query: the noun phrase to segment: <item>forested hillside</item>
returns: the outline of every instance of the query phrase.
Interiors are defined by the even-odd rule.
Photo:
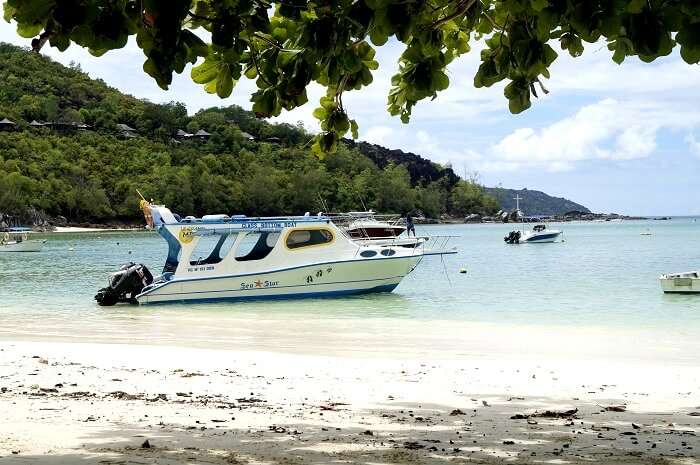
[[[182,103],[155,104],[123,94],[100,81],[91,79],[77,67],[66,67],[20,48],[0,43],[0,116],[15,123],[0,131],[0,212],[22,215],[30,206],[52,216],[62,215],[74,222],[134,221],[139,217],[136,189],[183,214],[238,213],[253,215],[289,214],[323,210],[321,198],[330,209],[337,211],[361,209],[363,204],[378,211],[400,213],[418,209],[433,219],[443,214],[490,213],[498,209],[498,203],[473,182],[459,180],[453,172],[414,155],[391,150],[391,157],[383,156],[375,145],[349,143],[320,161],[309,148],[310,136],[302,128],[287,124],[269,124],[237,106],[205,109],[190,117]],[[204,129],[210,136],[176,138],[178,129],[191,134]],[[33,121],[52,123],[41,127],[29,125]],[[135,131],[124,131],[125,124]]]

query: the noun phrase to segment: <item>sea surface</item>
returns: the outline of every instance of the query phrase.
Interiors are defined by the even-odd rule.
[[[506,245],[501,238],[515,226],[504,224],[418,226],[418,234],[457,235],[450,244],[459,247],[458,255],[425,258],[393,293],[339,298],[167,305],[99,307],[93,299],[96,290],[105,285],[107,274],[128,261],[144,262],[156,275],[164,263],[166,243],[153,232],[46,234],[48,241],[43,252],[35,254],[0,254],[0,339],[21,339],[181,345],[275,351],[380,353],[390,345],[396,353],[433,350],[448,353],[475,353],[507,347],[516,352],[538,345],[540,351],[561,349],[541,343],[544,337],[561,346],[582,344],[597,347],[599,351],[623,351],[622,344],[643,346],[647,357],[657,345],[667,358],[700,361],[700,295],[663,295],[658,280],[660,273],[700,269],[700,219],[676,218],[669,221],[638,221],[552,224],[564,230],[565,243]]]

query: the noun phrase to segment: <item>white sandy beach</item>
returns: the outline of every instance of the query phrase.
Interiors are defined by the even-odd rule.
[[[551,346],[553,357],[523,358],[505,351],[462,358],[432,350],[419,357],[401,358],[389,350],[386,356],[347,356],[330,351],[324,356],[255,350],[212,350],[181,347],[114,344],[7,341],[0,343],[0,464],[150,463],[168,464],[207,463],[219,464],[388,463],[605,463],[700,464],[700,363],[685,362],[676,365],[661,357],[598,357],[593,349],[571,359],[556,357],[557,346]]]

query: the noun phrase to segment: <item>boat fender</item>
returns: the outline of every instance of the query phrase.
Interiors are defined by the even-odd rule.
[[[27,241],[28,237],[28,234],[27,233],[23,233],[22,236],[21,235],[23,241]]]
[[[5,232],[3,236],[3,238],[4,242],[8,242],[10,237],[9,233],[7,232]]]

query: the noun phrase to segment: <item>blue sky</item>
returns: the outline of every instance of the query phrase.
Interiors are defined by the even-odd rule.
[[[484,185],[535,189],[576,201],[595,211],[645,215],[700,215],[700,67],[686,65],[676,54],[648,65],[630,57],[621,67],[613,63],[604,44],[589,45],[583,56],[575,60],[562,53],[551,69],[552,78],[545,83],[551,94],[534,101],[533,108],[520,115],[510,115],[500,84],[490,89],[475,89],[472,83],[479,61],[480,44],[475,44],[471,53],[455,62],[449,68],[451,86],[435,100],[423,102],[414,109],[412,121],[408,126],[386,113],[386,98],[401,44],[391,43],[378,51],[379,69],[371,86],[363,91],[346,94],[344,100],[350,114],[360,124],[360,139],[417,153],[440,163],[450,162],[459,174],[476,172]],[[206,93],[189,79],[189,69],[175,79],[169,91],[162,91],[142,70],[143,56],[132,40],[124,49],[95,58],[73,44],[64,54],[47,46],[42,52],[63,63],[76,62],[88,73],[127,93],[156,102],[182,101],[192,113],[203,107],[237,104],[250,109],[249,96],[255,87],[252,82],[240,81],[229,99],[222,100]],[[312,87],[308,106],[284,114],[277,119],[290,122],[302,121],[310,131],[318,130],[311,113],[323,91],[318,87]],[[0,21],[0,41],[26,46],[30,43],[15,34],[13,25]]]

